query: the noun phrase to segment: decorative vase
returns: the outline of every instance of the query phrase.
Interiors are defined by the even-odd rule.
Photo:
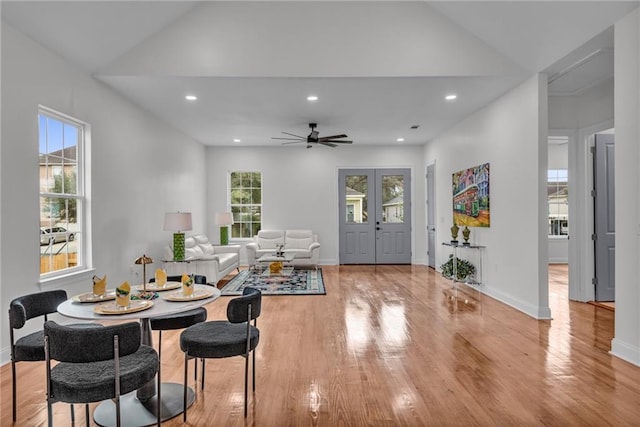
[[[451,241],[452,244],[457,244],[458,242],[457,238],[459,230],[459,227],[454,223],[452,227],[450,228],[452,240]]]
[[[464,240],[463,244],[466,245],[470,245],[469,240],[468,242],[470,235],[470,231],[466,225],[462,232]]]

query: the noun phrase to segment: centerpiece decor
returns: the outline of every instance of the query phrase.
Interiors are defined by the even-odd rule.
[[[470,278],[475,274],[476,270],[475,266],[470,262],[466,260],[458,258],[455,258],[456,262],[454,266],[454,259],[453,254],[449,254],[449,260],[440,266],[443,276],[449,279],[454,279],[459,281],[463,281]]]

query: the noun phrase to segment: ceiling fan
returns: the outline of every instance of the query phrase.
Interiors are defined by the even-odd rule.
[[[285,140],[284,144],[291,144],[295,143],[306,142],[306,148],[312,148],[313,144],[319,144],[331,147],[335,147],[339,144],[351,144],[354,142],[350,140],[342,140],[342,138],[347,138],[346,134],[335,135],[324,137],[319,137],[319,133],[316,129],[317,125],[316,123],[308,123],[311,130],[310,134],[306,137],[286,132],[282,132],[283,134],[291,136],[287,138],[283,137],[271,137],[274,139]]]

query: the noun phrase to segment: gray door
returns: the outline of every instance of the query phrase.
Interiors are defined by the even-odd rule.
[[[339,264],[392,264],[411,263],[410,169],[340,169],[339,175]]]
[[[426,202],[427,220],[427,248],[428,266],[435,269],[435,225],[436,224],[435,217],[435,164],[431,164],[427,166],[426,178],[427,198]]]
[[[615,168],[614,159],[614,135],[608,134],[596,134],[595,138],[594,161],[594,223],[595,233],[594,237],[595,253],[595,301],[615,301],[615,190],[614,172]]]

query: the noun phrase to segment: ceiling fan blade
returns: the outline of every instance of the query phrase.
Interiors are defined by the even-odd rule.
[[[306,137],[305,136],[301,136],[286,132],[280,132],[287,135],[294,136],[298,138],[306,139]]]
[[[351,144],[354,142],[350,140],[325,140],[323,141],[319,141],[320,143],[331,142],[329,143],[346,144]]]
[[[305,142],[307,141],[301,140],[296,140],[298,141],[294,141],[282,142],[282,145],[293,144],[298,143]]]
[[[318,143],[326,146],[334,147],[337,147],[337,145],[333,143],[325,141],[320,142]]]
[[[341,134],[339,135],[327,136],[318,138],[319,141],[328,140],[339,138],[345,138],[348,136],[345,134]]]
[[[285,140],[294,141],[302,141],[303,139],[292,138],[276,137],[272,137],[271,139]]]

